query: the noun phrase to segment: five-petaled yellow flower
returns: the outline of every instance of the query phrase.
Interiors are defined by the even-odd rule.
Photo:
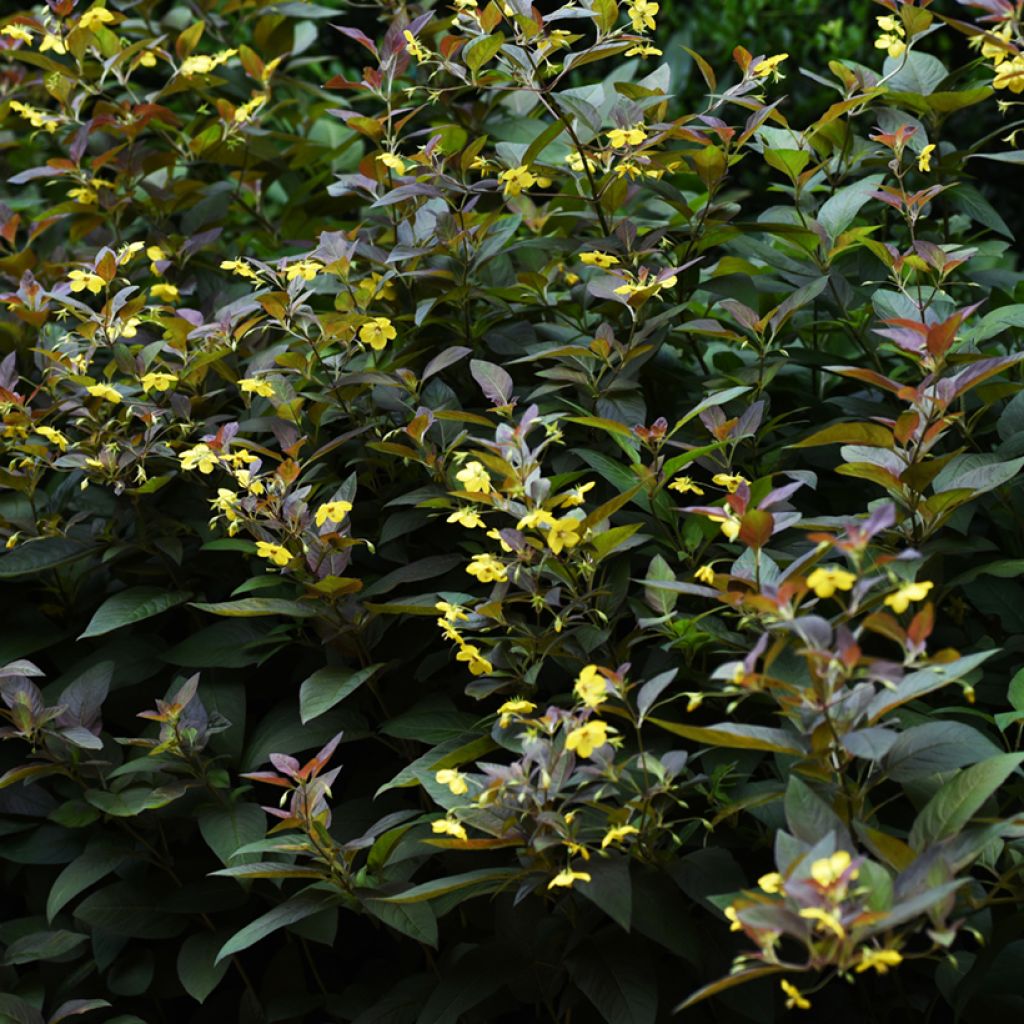
[[[323,268],[322,264],[315,260],[309,259],[303,259],[289,265],[285,270],[286,280],[290,282],[299,278],[307,282],[312,281],[320,272]]]
[[[456,479],[462,484],[465,491],[472,493],[490,494],[491,484],[490,478],[480,461],[471,461],[455,474]]]
[[[86,390],[91,396],[103,399],[114,404],[122,403],[123,397],[116,389],[109,385],[100,383],[86,387]]]
[[[456,660],[466,662],[471,673],[475,676],[487,675],[493,672],[493,665],[487,658],[483,656],[478,647],[471,644],[462,643],[456,655]]]
[[[518,698],[505,701],[498,710],[500,717],[499,722],[500,728],[507,728],[511,721],[513,715],[524,715],[536,710],[537,705],[529,700]]]
[[[675,479],[668,485],[668,489],[676,491],[680,493],[693,493],[699,496],[705,494],[704,490],[700,487],[688,476],[683,476]]]
[[[172,302],[179,298],[180,294],[179,290],[175,285],[167,283],[158,283],[150,287],[150,294],[155,298],[167,302]]]
[[[225,260],[220,263],[220,268],[229,271],[238,276],[249,279],[256,279],[258,275],[245,260]]]
[[[35,432],[57,446],[62,451],[66,451],[69,443],[67,438],[63,433],[56,429],[45,425],[40,425],[33,428]]]
[[[591,875],[586,872],[579,872],[566,868],[552,878],[547,887],[549,890],[558,887],[563,887],[567,888],[572,887],[576,881],[587,882],[591,882]]]
[[[498,179],[504,186],[503,193],[505,197],[518,195],[523,191],[537,184],[537,177],[532,174],[527,166],[522,165],[517,167],[508,169],[499,174]]]
[[[876,21],[882,32],[876,39],[874,44],[875,48],[886,50],[889,57],[895,59],[902,55],[906,49],[906,43],[904,42],[905,30],[901,21],[898,17],[892,15],[876,16]]]
[[[563,549],[570,549],[576,546],[581,540],[579,532],[583,521],[568,515],[560,518],[550,524],[546,534],[547,543],[553,553],[557,555],[561,553]]]
[[[780,76],[778,69],[781,64],[788,59],[789,53],[782,53],[765,58],[758,62],[754,68],[753,73],[756,77],[765,78],[771,75],[776,81]]]
[[[286,566],[292,559],[292,553],[284,546],[269,542],[263,541],[258,541],[256,546],[257,548],[257,555],[270,561],[275,565],[281,567]]]
[[[403,31],[403,37],[406,43],[406,51],[418,62],[422,62],[430,58],[430,51],[417,41],[410,30]]]
[[[162,372],[149,372],[140,377],[140,383],[144,392],[147,393],[150,391],[165,392],[179,379],[176,375]]]
[[[396,154],[386,152],[377,155],[376,159],[386,167],[394,171],[400,175],[404,175],[406,171],[406,166],[403,160]]]
[[[0,35],[13,39],[18,40],[28,45],[32,45],[32,35],[30,30],[24,25],[12,24],[7,24],[0,31]]]
[[[811,865],[810,871],[812,879],[823,888],[829,888],[841,879],[850,868],[852,857],[847,851],[841,850],[828,857],[817,860]],[[857,879],[858,874],[857,868],[849,872],[849,880]]]
[[[575,507],[583,504],[585,494],[595,487],[595,483],[591,481],[579,485],[575,487],[564,496],[559,503],[563,507]]]
[[[507,582],[507,570],[505,565],[488,553],[473,556],[471,563],[466,567],[466,572],[475,577],[482,583],[493,582]]]
[[[802,908],[799,912],[800,917],[816,921],[818,930],[831,932],[841,939],[845,939],[846,933],[844,928],[838,918],[833,914],[823,909],[816,907]]]
[[[607,683],[598,666],[590,663],[581,670],[574,686],[574,691],[577,697],[589,708],[597,708],[607,700]]]
[[[855,968],[856,973],[862,973],[873,968],[878,974],[886,974],[891,967],[899,966],[903,959],[900,953],[893,949],[880,949],[862,948],[861,953],[862,960]]]
[[[807,579],[807,584],[819,598],[831,598],[837,590],[844,591],[851,590],[857,578],[855,574],[838,567],[828,566],[823,566],[817,568],[810,573]]]
[[[627,129],[617,128],[607,132],[609,141],[613,148],[619,149],[628,146],[639,146],[647,139],[646,130],[641,123]]]
[[[599,720],[591,720],[583,725],[571,730],[566,738],[565,746],[568,750],[576,752],[580,757],[590,758],[595,750],[607,743],[607,724]]]
[[[647,29],[653,30],[657,27],[654,16],[659,12],[659,4],[650,0],[630,0],[627,12],[635,32],[642,33]]]
[[[382,351],[389,341],[396,338],[397,332],[390,319],[386,317],[374,317],[363,324],[359,331],[359,339],[376,351]]]
[[[352,503],[344,500],[337,500],[321,504],[315,513],[315,521],[318,528],[322,527],[328,521],[334,524],[340,523],[353,508]]]
[[[610,828],[602,839],[600,848],[604,849],[613,843],[620,842],[629,835],[638,834],[640,830],[636,827],[631,825],[623,825]]]
[[[584,265],[595,266],[605,269],[612,267],[620,262],[616,256],[598,251],[588,251],[580,255],[580,260]]]
[[[797,1009],[806,1010],[811,1008],[811,1003],[794,985],[786,980],[781,980],[780,985],[783,992],[787,997],[785,1005],[787,1009]]]
[[[919,170],[923,172],[931,172],[931,155],[936,148],[935,144],[929,143],[923,147],[918,157],[917,165]]]
[[[101,27],[116,20],[113,12],[101,7],[94,7],[83,13],[79,19],[76,28],[84,30],[90,30],[97,26]]]
[[[741,486],[745,484],[749,486],[749,481],[741,475],[737,474],[732,474],[720,473],[713,476],[712,481],[715,485],[723,487],[730,493],[735,493]]]
[[[463,795],[468,792],[469,787],[464,775],[456,769],[441,769],[435,773],[435,779],[438,784],[447,786],[453,795]]]
[[[197,469],[203,474],[210,474],[219,462],[217,454],[205,443],[201,443],[179,454],[179,459],[183,469],[188,470]]]
[[[761,890],[769,894],[777,894],[783,891],[783,877],[777,872],[771,872],[761,876],[758,880],[758,885]]]
[[[699,581],[709,585],[714,584],[716,576],[715,571],[711,565],[702,565],[694,573],[694,577]]]
[[[71,282],[70,288],[72,292],[77,293],[87,289],[91,294],[97,294],[102,291],[105,285],[104,279],[95,273],[78,269],[73,269],[67,274]]]
[[[923,581],[903,586],[896,592],[887,596],[883,601],[884,605],[890,608],[898,614],[905,612],[911,602],[923,601],[935,584],[930,581]]]
[[[452,817],[446,817],[432,822],[432,831],[436,834],[448,835],[464,841],[468,838],[466,831],[462,824]]]
[[[272,384],[268,379],[254,378],[242,378],[237,381],[241,392],[255,394],[261,397],[270,398],[274,396],[274,389]]]
[[[461,506],[448,516],[446,520],[447,523],[456,523],[470,529],[475,528],[482,528],[486,525],[484,521],[473,506]]]

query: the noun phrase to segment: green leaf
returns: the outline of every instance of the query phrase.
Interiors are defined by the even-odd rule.
[[[201,1004],[216,988],[231,965],[228,960],[216,961],[216,955],[222,941],[215,933],[205,932],[187,937],[179,950],[177,960],[177,973],[182,986],[191,997]]]
[[[977,730],[963,723],[950,721],[933,721],[912,727],[901,734],[882,760],[882,766],[891,779],[901,782],[954,770],[998,755],[1001,751],[999,747]]]
[[[644,591],[644,598],[648,605],[658,616],[665,616],[670,614],[678,601],[678,594],[674,593],[663,588],[658,588],[647,585]],[[659,553],[650,562],[647,570],[646,579],[650,581],[671,582],[676,582],[676,577],[668,563]]]
[[[517,868],[481,868],[458,875],[450,876],[417,885],[401,893],[381,898],[384,902],[400,904],[411,904],[425,901],[460,890],[472,887],[475,895],[500,889],[513,879],[522,876],[522,871]]]
[[[206,843],[224,865],[239,864],[232,856],[242,847],[263,838],[267,830],[267,814],[254,803],[235,802],[224,806],[211,806],[201,811],[198,816],[199,830]]]
[[[632,889],[630,877],[630,858],[624,855],[599,860],[595,859],[587,863],[583,869],[591,875],[591,880],[576,887],[574,891],[594,904],[598,907],[628,933],[631,927],[632,917]]]
[[[735,987],[760,979],[783,973],[789,973],[792,969],[786,966],[778,965],[768,965],[759,967],[747,969],[719,979],[704,986],[692,994],[674,1009],[673,1013],[680,1013],[711,997]]]
[[[974,653],[945,664],[935,664],[907,675],[896,685],[895,690],[883,689],[873,698],[867,709],[868,721],[873,724],[891,710],[961,679],[998,652],[990,650]]]
[[[894,445],[894,438],[890,430],[878,424],[863,422],[833,424],[787,447],[792,448],[803,448],[835,444],[851,444],[892,449]]]
[[[356,671],[339,667],[326,667],[315,672],[301,684],[299,696],[301,722],[305,724],[329,710],[347,697],[373,676],[383,665],[379,663]]]
[[[93,838],[83,853],[66,865],[51,885],[47,900],[46,911],[47,921],[51,922],[59,911],[69,902],[96,882],[118,868],[128,852],[122,843],[100,835]]]
[[[88,936],[65,930],[35,932],[21,937],[12,942],[5,951],[2,962],[6,965],[15,965],[57,959],[65,955],[87,940]]]
[[[714,747],[761,750],[802,756],[807,752],[802,748],[800,738],[794,734],[780,729],[726,722],[707,727],[688,726],[651,717],[648,721],[675,734],[699,743]]]
[[[962,771],[943,785],[928,802],[914,821],[909,838],[910,846],[920,852],[941,840],[958,834],[993,793],[1024,760],[1024,753],[1008,753],[998,755]]]
[[[179,591],[166,591],[156,587],[139,586],[123,591],[108,598],[96,611],[85,630],[78,639],[100,636],[127,625],[155,616],[168,609],[188,601],[192,597],[191,593]]]
[[[165,899],[174,899],[174,891],[161,884],[157,885],[155,878],[152,884],[123,881],[117,882],[92,894],[80,903],[73,915],[91,926],[121,937],[141,939],[162,939],[176,937],[187,926],[187,918],[181,914],[168,914],[165,908]]]
[[[276,598],[263,598],[253,597],[217,603],[192,602],[190,606],[216,615],[235,618],[241,618],[280,615],[291,617],[306,618],[316,616],[319,610],[313,603]]]
[[[246,949],[276,931],[313,915],[328,907],[333,901],[333,897],[317,892],[307,890],[294,896],[273,908],[235,933],[220,949],[214,963],[219,963],[233,954]]]
[[[658,988],[653,965],[650,959],[628,946],[589,940],[567,961],[572,978],[608,1024],[654,1024],[657,1017],[658,1001]]]
[[[842,188],[824,202],[818,212],[817,219],[833,240],[848,228],[864,205],[871,200],[873,192],[879,188],[885,178],[885,174],[873,174]]]
[[[363,906],[366,911],[389,927],[431,947],[437,948],[438,934],[437,920],[434,913],[427,904],[418,903],[408,904],[397,904],[373,898],[363,900]]]
[[[506,41],[503,35],[498,34],[479,37],[470,42],[463,50],[463,59],[465,63],[473,72],[477,72],[497,54]]]
[[[93,548],[63,537],[49,537],[38,540],[27,541],[0,557],[0,579],[12,579],[23,576],[32,576],[75,561],[90,554]]]

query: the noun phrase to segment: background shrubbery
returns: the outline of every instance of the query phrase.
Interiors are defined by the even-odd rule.
[[[52,0],[0,23],[0,133],[7,185],[0,216],[0,536],[0,690],[1,1019],[36,1024],[88,1012],[101,1021],[645,1022],[770,1020],[805,1011],[839,1021],[983,1021],[1024,1011],[1021,635],[1024,284],[1016,253],[1024,35],[1013,3],[658,3],[588,0],[564,8],[458,0],[450,7],[217,0],[91,4]]]

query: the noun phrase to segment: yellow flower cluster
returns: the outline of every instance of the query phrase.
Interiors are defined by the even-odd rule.
[[[211,56],[205,55],[195,55],[187,57],[182,63],[179,69],[179,73],[182,77],[189,78],[194,76],[210,74],[218,67],[231,59],[238,53],[237,49],[225,49]]]
[[[887,51],[889,57],[896,59],[906,51],[905,30],[902,23],[898,17],[893,15],[876,16],[876,21],[881,32],[874,42],[875,48]]]

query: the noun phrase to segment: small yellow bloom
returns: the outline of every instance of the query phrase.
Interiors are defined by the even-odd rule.
[[[248,122],[256,112],[265,104],[268,98],[267,93],[253,93],[249,101],[237,107],[234,112],[233,117],[234,123],[241,124]]]
[[[258,541],[256,547],[258,556],[270,561],[275,565],[281,567],[286,566],[292,559],[292,553],[284,546],[269,542],[263,541]]]
[[[159,300],[166,302],[173,302],[181,296],[179,290],[175,285],[167,283],[159,283],[150,287],[150,295]]]
[[[694,577],[699,581],[706,584],[711,585],[715,582],[716,574],[712,566],[705,565],[698,568],[694,573]]]
[[[861,952],[862,960],[855,968],[856,973],[862,973],[873,968],[878,974],[886,974],[891,967],[899,966],[903,959],[900,953],[893,949],[879,949],[863,948]]]
[[[629,0],[629,5],[627,10],[633,29],[637,33],[642,33],[647,29],[653,30],[657,27],[654,16],[659,12],[659,4],[650,0]]]
[[[851,590],[857,578],[855,574],[840,568],[831,566],[816,567],[807,578],[807,584],[819,598],[827,599],[832,597],[837,590],[844,591]]]
[[[456,523],[469,529],[485,527],[485,523],[474,507],[470,506],[461,506],[447,517],[446,523]]]
[[[668,489],[676,491],[680,493],[693,493],[701,497],[705,493],[703,489],[694,483],[694,482],[689,476],[683,476],[675,479],[668,485]]]
[[[0,31],[0,35],[13,39],[18,40],[30,46],[32,43],[32,34],[27,26],[15,24],[7,24]]]
[[[851,863],[851,855],[846,851],[840,850],[829,857],[820,859],[812,863],[810,870],[811,876],[816,883],[823,888],[827,888],[833,885],[842,878],[849,868]],[[848,877],[852,880],[859,874],[855,868]]]
[[[435,779],[438,784],[447,786],[452,794],[457,796],[462,795],[468,792],[469,787],[464,775],[456,769],[442,769],[436,772]]]
[[[894,59],[899,57],[907,49],[904,41],[905,31],[900,19],[892,15],[876,16],[876,21],[882,32],[875,41],[874,46],[879,49],[886,50],[889,56]]]
[[[547,544],[555,555],[560,554],[563,549],[570,549],[576,546],[581,540],[579,532],[583,521],[567,515],[551,523],[546,534]]]
[[[586,156],[585,160],[578,152],[574,151],[565,156],[565,162],[569,165],[570,169],[576,172],[583,172],[585,168],[592,172],[597,169],[597,164],[591,157]]]
[[[115,21],[115,15],[110,11],[101,7],[93,7],[81,15],[76,26],[78,29],[89,30],[97,26],[101,27]]]
[[[516,530],[531,529],[536,529],[542,527],[550,527],[556,521],[554,516],[549,512],[541,508],[537,508],[530,511],[525,515],[519,519],[516,525]]]
[[[86,391],[93,397],[101,398],[114,404],[119,404],[123,400],[122,396],[116,389],[109,385],[100,383],[86,387]]]
[[[237,381],[240,390],[244,393],[250,393],[255,394],[261,397],[272,398],[274,394],[274,389],[272,384],[268,379],[254,378],[242,378]]]
[[[783,888],[783,877],[777,872],[771,872],[758,879],[758,885],[765,893],[772,894],[776,894],[782,892]]]
[[[622,841],[626,837],[633,834],[639,834],[640,830],[636,827],[631,825],[625,825],[610,828],[602,839],[600,848],[604,849],[613,843]]]
[[[591,251],[580,254],[580,260],[583,264],[591,266],[597,266],[604,269],[609,268],[621,262],[615,256],[597,251]]]
[[[607,743],[607,732],[608,728],[605,722],[598,720],[592,720],[570,731],[565,742],[566,749],[576,752],[580,757],[590,758],[595,750]]]
[[[507,728],[511,721],[513,715],[524,715],[536,710],[537,705],[531,701],[519,698],[515,698],[504,702],[498,710],[500,717],[499,724],[501,728]]]
[[[931,172],[931,155],[937,145],[929,143],[922,148],[917,161],[918,169],[923,172]]]
[[[439,601],[435,603],[435,609],[441,612],[446,620],[450,622],[464,621],[468,621],[469,617],[467,613],[461,606],[444,601]]]
[[[749,481],[741,475],[737,474],[718,473],[712,479],[713,483],[718,486],[723,487],[731,494],[736,492],[740,486],[745,484],[749,486]]]
[[[104,279],[95,273],[78,269],[69,271],[68,276],[71,282],[70,288],[72,292],[77,293],[87,289],[91,294],[99,294],[105,286]]]
[[[213,56],[201,55],[188,56],[182,63],[179,69],[179,74],[183,77],[190,77],[209,74],[219,66],[232,58],[238,51],[234,49],[220,51]]]
[[[406,43],[406,50],[419,64],[431,58],[430,51],[417,41],[410,30],[403,31],[403,37]]]
[[[591,481],[575,487],[563,497],[559,503],[561,507],[576,507],[584,504],[584,495],[595,487],[595,483]]]
[[[579,674],[575,683],[574,692],[579,699],[589,708],[597,708],[607,700],[607,682],[601,674],[597,665],[591,664],[584,667]]]
[[[478,554],[473,557],[471,562],[466,568],[467,573],[475,577],[482,583],[493,582],[507,582],[507,570],[505,565],[489,554]]]
[[[389,341],[396,338],[397,332],[390,319],[386,317],[374,317],[362,325],[359,331],[359,337],[362,342],[368,345],[376,351],[382,351]]]
[[[406,174],[406,166],[404,162],[398,155],[391,153],[382,153],[377,155],[376,159],[382,164],[400,175]]]
[[[756,77],[765,78],[770,75],[777,80],[779,76],[778,67],[789,58],[789,53],[783,53],[765,58],[757,63],[753,72]]]
[[[487,675],[493,672],[493,664],[481,654],[479,648],[474,645],[463,643],[456,655],[456,660],[466,662],[471,673],[475,676]]]
[[[219,462],[217,454],[205,443],[201,443],[179,454],[179,460],[183,469],[188,470],[198,469],[203,474],[210,474]]]
[[[143,375],[140,379],[140,383],[144,392],[148,393],[149,391],[166,392],[178,379],[176,375],[162,372],[150,372]]]
[[[633,46],[625,52],[625,56],[629,57],[632,56],[646,57],[653,56],[659,56],[663,54],[662,50],[651,44],[647,43],[641,43]]]
[[[799,915],[803,918],[816,921],[819,930],[833,932],[839,939],[845,939],[846,932],[839,920],[829,912],[817,907],[800,909]]]
[[[35,432],[57,446],[62,451],[66,451],[69,443],[67,438],[63,433],[56,429],[45,425],[40,425],[33,428]]]
[[[311,281],[323,270],[323,265],[316,260],[308,259],[303,259],[289,265],[285,270],[286,281],[290,282],[298,278],[307,282]]]
[[[797,1009],[806,1010],[811,1008],[811,1003],[793,984],[786,980],[781,980],[780,985],[783,992],[787,997],[785,1005],[787,1009]]]
[[[334,524],[340,524],[353,507],[352,503],[344,500],[338,500],[321,504],[315,513],[315,521],[318,528],[322,527],[328,521]]]
[[[463,841],[467,840],[468,837],[465,829],[460,822],[451,817],[446,817],[432,822],[432,830],[435,834],[448,835]]]
[[[586,872],[579,872],[566,868],[553,877],[546,888],[550,889],[560,887],[571,888],[577,880],[586,883],[591,881],[591,875]]]
[[[456,479],[462,484],[465,491],[472,493],[490,494],[491,490],[490,478],[483,465],[478,461],[471,461],[455,474]]]
[[[929,580],[905,585],[893,594],[887,596],[883,601],[884,605],[890,608],[898,614],[905,612],[911,602],[917,602],[925,599],[930,591],[934,587],[934,583]]]
[[[1002,61],[996,69],[996,74],[992,83],[993,89],[1008,89],[1017,95],[1024,91],[1024,55],[1017,55],[1011,59]]]
[[[505,197],[518,195],[523,191],[537,184],[537,179],[529,170],[528,166],[522,165],[517,167],[505,170],[498,175],[498,181],[504,185],[503,193]]]
[[[723,912],[725,917],[730,923],[730,932],[734,932],[741,931],[743,927],[736,910],[734,906],[727,906]]]
[[[729,541],[735,541],[739,534],[740,530],[740,521],[730,512],[727,516],[709,515],[708,519],[713,522],[720,524],[721,531]]]
[[[220,263],[220,268],[229,271],[238,276],[249,279],[257,279],[258,275],[245,260],[225,260]]]
[[[157,56],[154,52],[146,50],[141,52],[138,56],[137,61],[139,66],[150,68],[155,67],[157,63]]]
[[[628,146],[638,146],[644,143],[647,137],[646,129],[642,124],[638,124],[628,129],[615,128],[606,133],[612,147],[618,149]]]
[[[97,194],[95,190],[85,187],[77,187],[69,190],[67,194],[69,198],[82,205],[88,205],[94,203],[97,199]]]

